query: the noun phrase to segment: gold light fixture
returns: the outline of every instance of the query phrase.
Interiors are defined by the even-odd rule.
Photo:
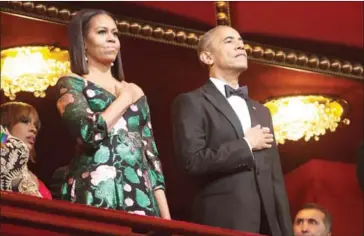
[[[324,135],[329,130],[334,133],[340,122],[348,126],[351,122],[347,119],[342,119],[346,103],[345,101],[317,95],[309,95],[307,96],[292,96],[273,99],[265,103],[264,105],[269,108],[272,115],[274,129],[276,140],[279,144],[284,144],[286,140],[296,141],[302,138],[306,141],[308,141],[313,138],[318,141],[320,135]]]
[[[16,93],[22,91],[34,93],[34,96],[42,98],[46,96],[45,91],[49,86],[54,86],[59,78],[64,75],[70,73],[70,65],[68,51],[60,49],[61,48],[50,46],[26,46],[24,47],[19,47],[7,49],[1,51],[1,87],[4,91],[4,95],[8,97],[13,101],[16,97]]]

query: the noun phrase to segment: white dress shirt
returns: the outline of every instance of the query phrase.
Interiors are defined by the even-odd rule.
[[[231,95],[227,100],[238,117],[241,123],[244,133],[247,129],[251,128],[251,120],[249,110],[247,104],[245,100],[239,96],[235,95]],[[223,95],[226,99],[225,89],[225,85],[227,85],[231,87],[228,83],[222,80],[213,78],[210,78],[210,79],[216,87]],[[238,89],[238,86],[234,88],[234,89]]]
[[[247,129],[251,128],[251,119],[249,111],[248,106],[245,100],[239,96],[235,95],[233,95],[228,98],[226,98],[225,88],[225,84],[226,85],[230,86],[227,82],[219,79],[214,78],[210,78],[210,79],[217,89],[220,91],[227,100],[236,114],[239,119],[242,126],[244,133]],[[251,146],[248,140],[244,137],[244,139],[247,143],[250,149],[251,150],[252,150]],[[238,86],[234,88],[234,89],[238,89]]]

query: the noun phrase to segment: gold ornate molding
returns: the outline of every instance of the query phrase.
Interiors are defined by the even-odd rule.
[[[245,48],[248,54],[249,59],[256,62],[272,65],[285,67],[309,71],[348,78],[360,80],[364,80],[363,73],[364,69],[362,64],[345,61],[338,59],[333,59],[311,53],[307,53],[294,50],[275,47],[248,41],[245,41]],[[132,37],[138,38],[190,48],[195,48],[198,42],[199,38],[204,32],[165,24],[161,24],[147,21],[120,16],[116,17],[120,34]],[[1,10],[9,13],[18,14],[61,24],[67,24],[71,18],[77,11],[77,9],[71,9],[61,8],[43,3],[11,1],[9,2],[0,2]],[[230,12],[225,10],[229,7],[228,2],[216,2],[216,9],[224,9],[228,14],[226,19],[230,19]]]
[[[120,16],[115,16],[120,34],[138,38],[150,40],[184,47],[191,48],[195,48],[198,42],[199,38],[205,32],[162,24]],[[61,24],[68,24],[73,15],[77,14],[77,9],[70,9],[62,8],[45,3],[31,2],[12,1],[8,2],[0,2],[1,10],[2,11],[10,13],[23,15]]]
[[[247,53],[250,60],[267,64],[286,67],[320,73],[337,76],[361,80],[364,80],[363,73],[363,65],[356,63],[349,62],[334,58],[330,59],[324,56],[316,55],[312,53],[307,53],[295,50],[287,49],[280,48],[272,46],[264,45],[248,41],[245,41],[245,48]]]
[[[228,1],[217,1],[213,4],[215,4],[216,20],[217,25],[227,25],[231,26],[230,7],[230,5]]]

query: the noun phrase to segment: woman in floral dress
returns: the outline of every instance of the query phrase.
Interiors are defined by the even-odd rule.
[[[146,97],[137,85],[125,82],[121,63],[120,46],[116,24],[110,14],[101,10],[80,10],[77,15],[73,17],[69,27],[70,54],[72,74],[59,79],[57,86],[59,93],[57,107],[62,118],[66,123],[72,134],[77,139],[78,153],[70,164],[67,179],[62,188],[62,198],[69,201],[104,208],[117,209],[136,214],[161,217],[171,219],[165,194],[165,183],[152,130],[149,108]]]

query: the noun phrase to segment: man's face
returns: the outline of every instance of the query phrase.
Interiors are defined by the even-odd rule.
[[[237,31],[230,27],[226,26],[227,27],[219,27],[216,31],[212,33],[208,50],[211,56],[213,67],[214,67],[220,70],[233,69],[242,70],[246,70],[248,66],[247,63],[247,55],[245,50],[243,41],[240,35]]]
[[[316,209],[304,209],[300,211],[299,211],[296,216],[294,222],[294,235],[297,236],[330,236],[331,234],[332,233],[328,233],[324,223],[325,214],[322,212]]]

